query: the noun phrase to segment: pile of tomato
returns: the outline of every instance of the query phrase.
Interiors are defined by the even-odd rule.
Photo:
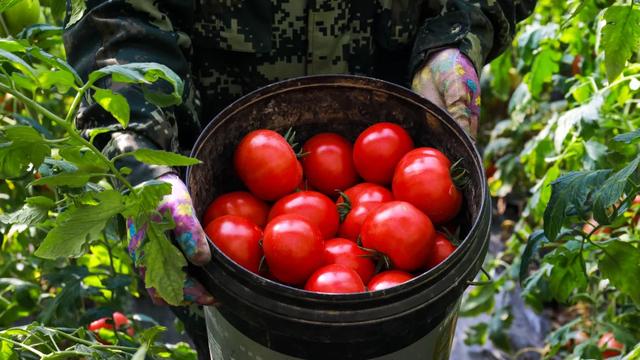
[[[266,129],[252,131],[243,138],[235,150],[233,161],[236,173],[248,190],[223,194],[210,204],[202,220],[207,234],[216,247],[243,268],[272,280],[309,291],[327,293],[352,293],[381,290],[398,285],[444,261],[457,247],[435,227],[444,228],[453,222],[462,207],[463,197],[451,172],[452,163],[442,152],[430,147],[415,147],[410,135],[398,124],[383,122],[371,126],[360,133],[354,144],[336,133],[320,133],[307,140],[297,154],[284,136]]]

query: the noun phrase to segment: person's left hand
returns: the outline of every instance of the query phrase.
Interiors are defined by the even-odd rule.
[[[456,121],[460,125],[475,139],[477,133],[480,110],[480,88],[478,76],[472,63],[459,49],[449,48],[432,54],[424,66],[416,72],[412,84],[413,90],[448,111]]]

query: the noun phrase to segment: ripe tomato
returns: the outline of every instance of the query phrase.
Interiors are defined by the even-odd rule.
[[[204,225],[208,224],[215,219],[225,215],[234,215],[243,217],[263,228],[266,224],[269,208],[266,203],[247,192],[239,191],[221,195],[212,202],[207,209],[204,216]]]
[[[255,223],[245,218],[234,215],[225,215],[215,219],[206,226],[205,231],[207,235],[211,240],[223,253],[241,266],[250,271],[257,273],[263,253],[261,248],[259,242],[262,237],[262,231]]]
[[[442,233],[437,232],[435,239],[435,245],[433,250],[427,259],[427,268],[431,268],[435,267],[446,259],[450,254],[454,252],[457,247],[450,242]]]
[[[264,231],[263,244],[264,255],[270,271],[274,278],[283,283],[293,285],[303,284],[314,271],[321,267],[323,263],[324,243],[320,230],[305,218],[295,214],[285,214],[277,217],[270,221]]]
[[[376,291],[385,289],[393,287],[401,284],[413,278],[413,275],[402,271],[394,270],[382,272],[373,277],[369,282],[367,287],[369,291]]]
[[[319,269],[313,273],[306,283],[305,290],[314,292],[327,293],[350,293],[365,292],[366,289],[362,280],[356,271],[343,265],[337,264],[330,264]]]
[[[325,195],[318,192],[310,191],[302,191],[286,196],[276,202],[273,206],[269,214],[269,221],[277,216],[285,214],[297,214],[306,218],[320,230],[324,239],[332,238],[336,234],[339,224],[339,217],[336,205]]]
[[[598,347],[602,350],[602,354],[603,358],[609,358],[617,356],[621,354],[623,350],[624,346],[619,342],[615,339],[613,332],[607,332],[601,336],[598,342]]]
[[[254,195],[263,200],[275,200],[294,191],[302,178],[302,172],[299,166],[295,153],[284,137],[274,131],[268,130],[256,130],[245,136],[236,149],[234,156],[234,166],[240,178]]]
[[[394,268],[408,272],[416,270],[424,266],[433,248],[435,239],[435,230],[429,218],[414,206],[409,203],[401,201],[394,201],[383,204],[371,212],[362,226],[360,236],[364,247],[376,250],[388,256]]]
[[[373,261],[367,257],[369,253],[359,247],[351,240],[339,238],[329,240],[325,241],[325,250],[324,254],[325,264],[338,264],[343,265],[356,271],[364,283],[367,283],[373,275],[375,271],[375,266]]]
[[[359,204],[351,209],[341,224],[338,232],[339,236],[353,241],[357,241],[362,225],[371,211],[376,209],[382,204],[377,202],[365,202]]]
[[[333,133],[321,133],[310,138],[303,146],[303,153],[306,153],[302,160],[305,175],[310,185],[319,191],[334,198],[337,196],[336,190],[343,191],[357,182],[357,174],[353,163],[352,148],[351,143],[341,136]]]
[[[386,188],[377,184],[367,183],[360,183],[344,191],[344,193],[347,197],[352,208],[355,208],[359,203],[368,202],[373,202],[382,203],[392,201],[393,197],[392,193]],[[341,195],[336,204],[344,203],[344,199]]]
[[[135,330],[130,326],[130,320],[123,314],[119,312],[115,312],[112,314],[112,318],[105,317],[99,319],[92,322],[88,325],[88,330],[97,333],[101,328],[112,330],[114,324],[116,327],[116,329],[120,331],[126,328],[126,332],[129,336],[133,336],[135,334]]]
[[[401,158],[414,147],[413,141],[407,132],[400,126],[396,124],[387,122],[382,122],[373,125],[363,131],[358,137],[354,145],[353,155],[355,167],[362,178],[369,182],[381,184],[390,184],[396,165]]]
[[[450,174],[450,162],[440,151],[430,148],[420,148],[407,153],[398,164],[393,179],[392,190],[395,199],[409,202],[425,213],[434,223],[439,224],[452,220],[458,213],[461,207],[463,196],[454,183]]]

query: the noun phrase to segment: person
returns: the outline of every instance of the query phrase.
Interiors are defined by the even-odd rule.
[[[160,108],[145,101],[142,91],[138,86],[106,82],[101,84],[125,96],[130,104],[131,120],[126,129],[121,128],[111,116],[95,103],[82,105],[76,122],[84,132],[99,127],[109,127],[110,131],[97,136],[96,142],[109,156],[139,148],[148,148],[188,152],[202,128],[214,115],[241,95],[276,81],[304,75],[346,73],[370,76],[407,86],[444,108],[474,137],[477,130],[480,105],[479,70],[509,46],[517,23],[531,13],[536,0],[191,0],[88,0],[82,18],[66,27],[63,38],[69,62],[85,80],[91,71],[108,65],[135,62],[155,62],[168,66],[182,78],[185,85],[182,105]],[[128,178],[134,185],[153,178],[171,182],[174,191],[161,202],[162,210],[169,210],[176,221],[175,238],[190,262],[199,265],[209,262],[210,254],[205,235],[192,206],[186,187],[174,169],[138,163],[130,156],[117,163],[132,170]],[[189,278],[185,285],[185,303],[212,304],[215,300],[196,280]],[[129,223],[131,236],[129,248],[134,253],[144,235]],[[202,337],[202,327],[188,326],[197,347],[206,346],[198,337]],[[77,7],[76,2],[68,0],[68,18]],[[184,319],[186,310],[175,308],[178,315]],[[161,302],[153,289],[148,289],[154,300]]]

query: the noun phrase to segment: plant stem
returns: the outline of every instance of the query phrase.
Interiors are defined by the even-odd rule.
[[[24,348],[41,357],[47,355],[30,346],[13,340],[9,338],[3,337],[5,336],[0,336],[0,340],[2,340],[10,343]]]
[[[98,149],[90,142],[80,135],[74,127],[72,123],[68,122],[18,91],[5,85],[5,84],[0,83],[0,91],[4,91],[10,93],[25,103],[34,107],[39,112],[65,129],[71,138],[73,138],[94,152],[108,167],[120,182],[129,189],[133,191],[133,186],[126,179],[109,159]]]

